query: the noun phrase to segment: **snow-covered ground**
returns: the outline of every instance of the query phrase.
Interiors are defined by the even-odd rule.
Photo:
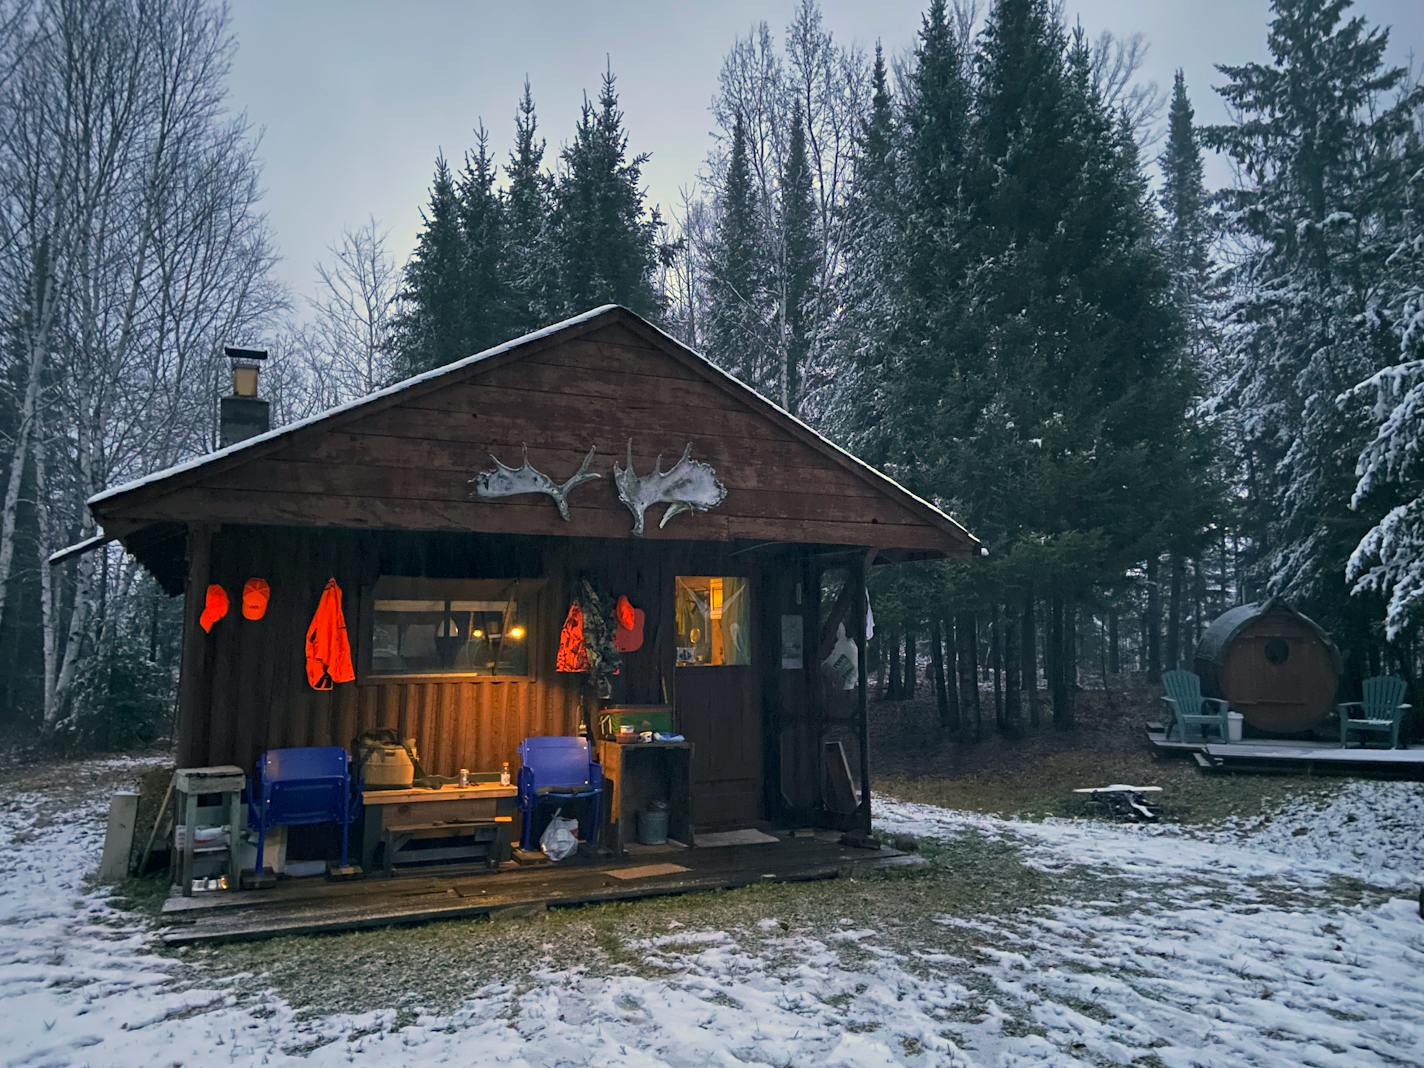
[[[1053,888],[1049,901],[1006,913],[967,910],[949,898],[913,925],[878,922],[877,912],[894,913],[895,882],[859,884],[842,915],[816,926],[796,926],[771,915],[742,930],[670,924],[664,933],[627,939],[637,969],[577,966],[472,982],[459,1009],[439,1014],[301,1014],[267,989],[261,975],[204,974],[193,962],[156,953],[150,930],[85,883],[103,836],[101,803],[42,791],[0,796],[0,1064],[124,1066],[206,1065],[487,1064],[522,1066],[942,1065],[1347,1066],[1424,1064],[1424,925],[1412,896],[1424,853],[1424,788],[1416,784],[1349,784],[1320,809],[1299,807],[1260,824],[1191,832],[1067,821],[1018,823],[887,801],[879,810],[884,828],[951,842],[997,840]],[[537,923],[499,928],[500,939],[540,939]],[[133,764],[85,765],[120,779]]]

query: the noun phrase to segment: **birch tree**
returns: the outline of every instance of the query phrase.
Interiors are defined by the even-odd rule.
[[[89,554],[51,575],[42,562],[52,550],[94,532],[84,500],[105,486],[213,447],[216,403],[223,381],[222,344],[260,333],[285,301],[268,276],[274,257],[261,211],[254,138],[244,119],[229,115],[223,91],[232,49],[224,11],[197,0],[140,3],[135,0],[44,0],[22,22],[19,66],[0,97],[0,217],[3,221],[0,297],[11,323],[9,381],[25,383],[11,398],[15,441],[0,516],[0,613],[14,573],[22,488],[32,482],[41,594],[37,625],[43,632],[44,681],[39,720],[46,736],[76,729],[75,687],[128,622],[116,598],[134,582],[132,565]]]
[[[331,260],[317,265],[318,295],[310,301],[313,320],[307,337],[312,346],[314,385],[325,407],[342,403],[389,385],[396,377],[391,345],[395,303],[400,284],[399,270],[387,247],[388,234],[372,218],[359,227],[346,229],[340,241],[329,249]]]

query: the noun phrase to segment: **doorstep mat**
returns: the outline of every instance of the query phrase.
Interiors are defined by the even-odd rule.
[[[687,867],[672,863],[656,863],[613,870],[606,873],[614,878],[622,880],[629,880],[675,874],[690,871]]]
[[[698,833],[695,844],[699,847],[710,847],[777,843],[781,839],[754,828],[746,828],[737,830],[709,833]]]

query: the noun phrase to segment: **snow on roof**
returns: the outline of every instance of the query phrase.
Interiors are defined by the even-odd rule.
[[[174,476],[194,470],[315,424],[334,416],[360,408],[373,402],[402,392],[414,386],[474,365],[505,352],[599,317],[620,307],[612,304],[606,304],[510,340],[459,360],[422,373],[356,399],[230,445],[97,493],[88,499],[87,504],[91,506]]]
[[[422,383],[468,368],[493,357],[619,310],[628,311],[617,304],[605,304],[451,363],[430,370],[349,402],[147,475],[96,494],[86,501],[91,506],[177,475],[192,471],[338,415],[400,393]],[[708,359],[654,324],[629,311],[631,315],[672,344],[695,357],[713,372],[804,430],[861,470],[947,521],[976,546],[979,542],[965,527],[938,507],[915,494],[887,475],[845,449],[779,405],[759,393]]]

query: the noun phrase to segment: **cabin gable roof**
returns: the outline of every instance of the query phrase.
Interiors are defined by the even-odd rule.
[[[625,464],[630,441],[635,470],[647,474],[660,454],[666,468],[690,442],[693,457],[711,463],[729,493],[723,504],[706,513],[685,513],[660,530],[661,506],[649,511],[647,538],[800,542],[859,545],[931,556],[973,554],[979,543],[953,519],[850,454],[641,318],[610,304],[379,391],[365,398],[96,495],[88,503],[108,533],[124,538],[154,524],[225,523],[474,531],[618,538],[631,536],[632,516],[616,497],[611,464]],[[469,479],[493,465],[490,455],[518,467],[525,444],[534,467],[562,483],[594,449],[592,469],[603,477],[576,489],[569,499],[571,521],[562,521],[552,499],[538,495],[481,500],[470,495]]]

